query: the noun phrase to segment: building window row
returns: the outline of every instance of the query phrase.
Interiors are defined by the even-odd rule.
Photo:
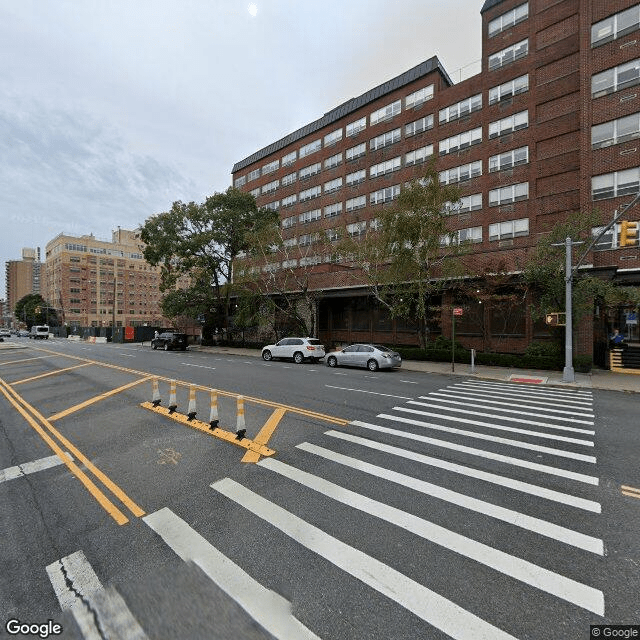
[[[521,41],[489,56],[488,60],[489,70],[494,70],[505,66],[508,64],[512,63],[528,54],[528,38]]]
[[[500,187],[489,191],[489,207],[501,206],[528,199],[529,195],[529,186],[528,182]]]
[[[440,172],[439,177],[441,184],[452,184],[471,179],[482,175],[482,161],[481,160],[448,169]]]
[[[453,121],[466,116],[478,110],[482,109],[482,94],[478,94],[471,97],[444,108],[439,111],[439,123],[441,124]]]
[[[592,177],[592,198],[594,201],[611,198],[629,195],[636,195],[640,188],[640,168],[633,168],[606,174]]]
[[[506,100],[514,96],[528,91],[529,87],[529,78],[528,74],[526,74],[489,89],[489,105],[495,104],[501,101]]]
[[[478,243],[482,242],[482,227],[480,226],[475,227],[460,229],[444,235],[440,236],[440,246],[458,245],[467,242]]]
[[[595,98],[610,94],[626,88],[640,84],[640,59],[636,59],[613,68],[608,69],[592,76],[592,97]]]
[[[528,2],[525,3],[514,8],[502,14],[488,23],[488,37],[491,38],[506,30],[527,19],[529,14],[528,7]]]
[[[494,241],[514,238],[516,237],[529,236],[529,218],[524,218],[497,223],[489,224],[489,241]]]
[[[592,25],[591,32],[591,46],[596,47],[628,34],[640,27],[640,3],[630,8],[609,17]]]
[[[528,163],[529,159],[528,150],[530,149],[526,146],[493,156],[489,157],[489,173],[512,168],[524,164]]]
[[[592,126],[592,148],[597,149],[617,144],[640,137],[640,113],[636,113],[631,115],[601,124]]]
[[[441,156],[464,149],[482,142],[482,126],[469,131],[463,132],[440,141],[439,144],[439,155]]]

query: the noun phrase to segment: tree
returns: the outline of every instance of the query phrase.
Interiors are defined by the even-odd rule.
[[[56,309],[51,306],[39,293],[32,293],[26,295],[17,302],[14,311],[14,316],[17,320],[25,323],[29,329],[34,325],[43,324],[49,324],[53,326],[57,326],[58,322]]]
[[[422,178],[414,180],[401,190],[395,206],[382,209],[377,220],[345,227],[338,257],[354,270],[354,279],[363,281],[371,296],[393,316],[417,321],[421,344],[425,347],[428,340],[428,328],[433,312],[433,297],[439,296],[453,277],[462,273],[462,262],[458,259],[465,251],[466,243],[460,240],[458,233],[449,231],[449,215],[460,200],[460,192],[457,186],[441,184],[435,163],[431,162]]]
[[[250,234],[277,218],[277,213],[263,209],[258,209],[254,197],[231,186],[225,193],[216,193],[200,204],[175,201],[169,211],[155,215],[146,220],[141,230],[141,238],[145,245],[143,252],[145,258],[152,266],[161,265],[161,291],[173,292],[180,276],[189,275],[191,285],[182,293],[172,292],[162,307],[173,315],[187,315],[195,317],[203,314],[219,318],[222,325],[228,328],[231,291],[229,284],[233,277],[235,263],[239,255],[248,250],[248,239]]]

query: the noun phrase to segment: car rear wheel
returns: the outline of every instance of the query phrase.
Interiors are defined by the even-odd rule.
[[[373,359],[370,359],[367,363],[367,369],[373,372],[377,371],[379,367],[377,361]]]
[[[334,356],[330,356],[327,360],[327,362],[328,366],[333,368],[337,367],[337,358]]]
[[[263,350],[262,356],[263,360],[268,361],[270,361],[274,358],[269,350],[265,350],[264,352]]]
[[[157,344],[153,343],[152,342],[152,346],[153,350],[156,350],[157,348]]]
[[[300,364],[303,362],[304,358],[303,354],[301,352],[297,352],[293,354],[293,359],[296,364]]]
[[[164,346],[164,350],[167,351],[169,350],[169,346],[168,343],[165,343]]]

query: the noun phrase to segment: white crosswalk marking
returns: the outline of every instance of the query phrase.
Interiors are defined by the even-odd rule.
[[[0,470],[0,483],[14,479],[43,470],[64,464],[58,455],[53,455],[44,458]],[[73,459],[69,453],[65,453],[69,460]]]
[[[579,392],[566,392],[548,391],[540,389],[504,383],[492,383],[477,381],[465,381],[459,385],[463,388],[471,388],[509,395],[518,399],[528,399],[551,400],[557,402],[561,400],[565,405],[582,405],[586,406],[590,405],[592,399],[591,395],[584,395]]]
[[[226,478],[212,484],[211,487],[272,525],[305,547],[389,598],[456,640],[515,640],[515,638],[383,563],[348,545],[232,480]]]

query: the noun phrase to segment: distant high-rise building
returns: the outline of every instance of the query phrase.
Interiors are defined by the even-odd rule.
[[[26,248],[22,248],[22,260],[10,260],[5,263],[6,292],[7,296],[6,300],[9,316],[14,313],[15,306],[20,299],[29,294],[34,293],[41,293],[41,285],[44,267],[40,261],[40,249]]]

